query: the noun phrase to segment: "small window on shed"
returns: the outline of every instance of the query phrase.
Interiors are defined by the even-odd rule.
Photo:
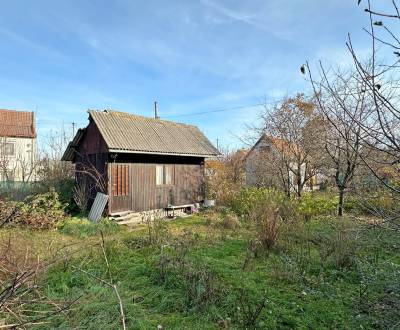
[[[125,196],[129,195],[129,166],[127,165],[113,165],[112,177],[113,185],[113,196]]]
[[[167,185],[169,185],[173,184],[173,165],[165,165],[165,182],[163,182]]]
[[[156,165],[156,185],[171,185],[173,184],[174,176],[174,165]]]
[[[163,185],[164,181],[164,166],[162,165],[156,165],[156,185]]]

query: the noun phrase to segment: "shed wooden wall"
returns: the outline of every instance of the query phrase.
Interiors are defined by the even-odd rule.
[[[90,199],[88,205],[89,209],[96,196],[97,192],[107,193],[108,187],[108,170],[107,166],[108,162],[108,149],[106,144],[97,127],[91,119],[76,153],[74,162],[75,164],[75,177],[78,187],[86,186]]]
[[[203,188],[204,174],[204,167],[202,163],[194,164],[172,164],[174,169],[173,179],[173,184],[156,186],[156,165],[162,162],[156,163],[109,163],[109,193],[110,197],[109,208],[109,212],[113,213],[125,211],[132,211],[137,212],[154,209],[163,208],[170,204],[179,205],[188,204],[200,201],[204,198]],[[114,168],[121,165],[129,166],[129,184],[130,188],[128,196],[115,196],[112,188],[115,183],[113,180],[112,172]]]

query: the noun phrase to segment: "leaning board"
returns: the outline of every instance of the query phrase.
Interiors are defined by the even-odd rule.
[[[88,217],[89,219],[90,220],[94,222],[98,222],[102,215],[108,200],[108,195],[103,194],[98,192],[96,196],[95,200],[92,206]]]

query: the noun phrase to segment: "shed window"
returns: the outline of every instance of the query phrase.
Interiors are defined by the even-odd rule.
[[[170,185],[173,184],[173,165],[165,165],[165,183],[166,185]]]
[[[125,196],[129,195],[129,166],[127,165],[114,165],[113,168],[112,179],[113,177],[113,196]]]
[[[164,181],[164,166],[162,165],[156,165],[156,185],[162,185]]]
[[[173,173],[173,165],[156,165],[156,185],[172,185],[174,176]]]

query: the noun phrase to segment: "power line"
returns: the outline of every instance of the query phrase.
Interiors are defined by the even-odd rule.
[[[168,118],[185,117],[214,113],[232,111],[248,108],[252,108],[260,106],[270,105],[274,105],[286,99],[284,98],[275,101],[267,102],[266,102],[248,105],[244,105],[226,108],[217,109],[213,110],[208,110],[194,113],[178,114],[176,115],[162,116],[162,118]]]
[[[193,113],[180,114],[174,115],[164,116],[161,118],[167,118],[184,117],[200,115],[211,113],[213,113],[229,111],[237,110],[246,108],[250,108],[263,105],[262,103],[257,103],[259,104],[247,105],[239,106],[227,108],[223,108],[219,109],[205,111]]]

